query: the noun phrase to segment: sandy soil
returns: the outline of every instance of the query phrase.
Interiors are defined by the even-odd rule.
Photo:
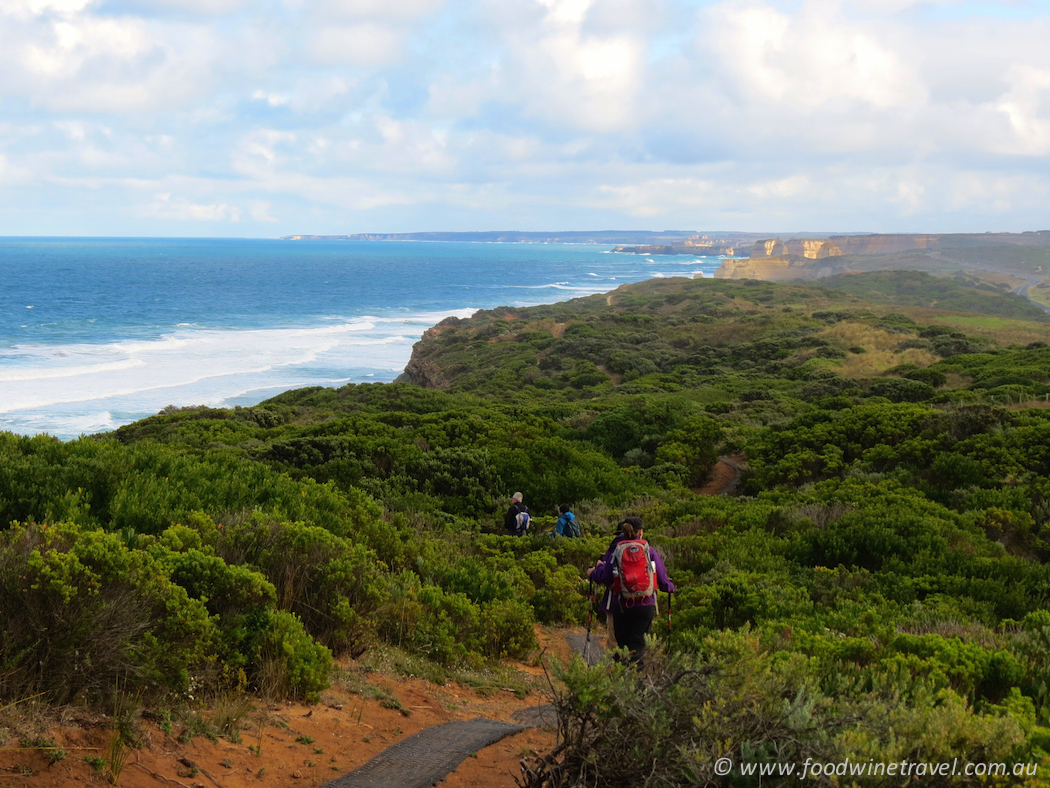
[[[169,735],[152,723],[141,723],[142,747],[130,751],[118,784],[127,788],[181,787],[186,788],[241,788],[252,786],[315,788],[356,768],[401,739],[441,722],[479,717],[510,721],[515,710],[548,702],[538,690],[546,683],[541,666],[516,665],[536,689],[520,700],[511,690],[499,690],[486,698],[471,688],[455,685],[438,686],[419,679],[370,674],[367,681],[386,690],[401,702],[409,716],[336,686],[323,694],[321,702],[315,705],[258,703],[245,722],[238,743],[219,738],[215,743],[200,735],[185,743],[176,738],[181,729],[177,724]],[[15,730],[0,728],[0,739],[7,739],[0,751],[0,788],[73,788],[108,785],[107,777],[93,768],[86,758],[104,758],[112,734],[106,717],[66,709],[57,714],[46,735],[69,753],[63,760],[50,764],[47,750],[21,748]],[[553,748],[556,734],[548,730],[530,729],[478,752],[477,758],[469,758],[444,783],[451,788],[513,788],[521,757]],[[564,631],[537,630],[546,658],[569,659],[572,653],[564,641]]]
[[[712,468],[707,480],[703,486],[694,490],[697,494],[708,495],[716,495],[723,494],[733,483],[737,476],[737,471],[732,466],[720,459]],[[739,454],[728,458],[739,464],[746,462],[746,455]]]

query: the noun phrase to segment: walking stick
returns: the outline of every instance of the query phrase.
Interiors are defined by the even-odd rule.
[[[667,618],[668,632],[671,633],[671,609],[673,596],[672,592],[668,592],[668,601]]]
[[[595,600],[595,585],[593,581],[589,581],[589,595],[588,593],[589,608],[585,652],[589,647],[591,632],[592,622],[594,614]]]

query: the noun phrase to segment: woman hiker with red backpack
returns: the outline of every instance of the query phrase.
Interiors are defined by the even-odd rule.
[[[621,523],[622,534],[616,535],[604,557],[586,574],[592,582],[610,587],[601,604],[612,616],[616,644],[629,650],[631,660],[640,668],[644,666],[645,636],[650,633],[657,608],[656,588],[672,594],[675,587],[669,578],[664,564],[658,553],[643,539],[643,525],[640,518],[630,516]]]

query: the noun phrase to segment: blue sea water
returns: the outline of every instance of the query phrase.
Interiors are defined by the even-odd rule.
[[[64,439],[111,429],[154,413],[168,405],[248,406],[289,388],[392,380],[402,371],[423,330],[449,315],[465,317],[482,308],[534,305],[610,290],[624,283],[665,276],[712,275],[720,259],[616,254],[599,245],[177,239],[94,239],[0,238],[0,428],[22,434],[48,433]]]

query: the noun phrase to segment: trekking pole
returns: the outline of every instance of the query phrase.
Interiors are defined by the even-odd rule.
[[[589,581],[588,605],[589,611],[588,616],[585,652],[589,646],[591,633],[592,622],[594,614],[595,590],[594,581]]]
[[[673,596],[672,592],[668,592],[668,599],[667,618],[668,632],[671,633],[671,609]]]

